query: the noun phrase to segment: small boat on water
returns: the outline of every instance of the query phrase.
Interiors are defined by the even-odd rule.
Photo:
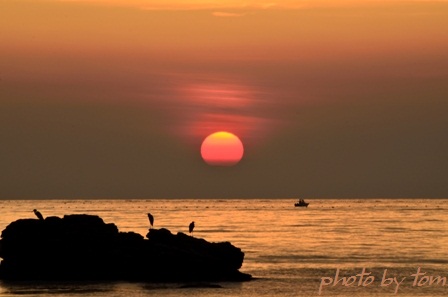
[[[298,202],[297,202],[293,205],[296,207],[308,207],[309,203],[304,201],[304,199],[299,199]]]

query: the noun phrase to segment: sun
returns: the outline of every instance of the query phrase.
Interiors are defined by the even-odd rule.
[[[201,155],[204,161],[208,164],[214,166],[233,166],[239,163],[243,156],[244,152],[244,148],[243,144],[239,138],[235,135],[228,132],[221,131],[213,133],[206,137],[202,143],[201,148]]]

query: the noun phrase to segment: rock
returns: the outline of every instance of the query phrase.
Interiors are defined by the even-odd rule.
[[[233,280],[249,280],[251,276],[239,272],[238,270],[242,265],[244,257],[244,253],[239,249],[235,247],[228,242],[214,243],[210,243],[202,239],[192,237],[180,232],[175,236],[168,229],[151,229],[147,236],[148,240],[154,249],[153,254],[164,264],[159,266],[159,272],[167,277],[170,275],[186,276],[190,281],[194,281],[195,279],[211,281],[215,279],[222,280],[229,278]]]
[[[44,220],[30,219],[20,219],[9,224],[1,234],[0,249],[0,256],[3,260],[0,264],[0,278],[7,280],[61,280],[65,281],[88,280],[118,280],[160,282],[200,282],[223,281],[243,281],[250,280],[252,276],[240,272],[245,253],[228,242],[212,243],[180,233],[174,235],[167,229],[150,229],[146,239],[134,232],[120,232],[115,224],[106,224],[99,216],[85,215],[67,215],[62,218],[56,217],[48,217]]]

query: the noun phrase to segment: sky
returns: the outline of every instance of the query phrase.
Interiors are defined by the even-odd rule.
[[[297,1],[90,0],[4,0],[0,5],[0,199],[188,198],[448,198],[448,1],[399,0]],[[210,166],[201,159],[201,143],[208,135],[218,131],[228,131],[238,136],[244,144],[244,158],[235,166]]]

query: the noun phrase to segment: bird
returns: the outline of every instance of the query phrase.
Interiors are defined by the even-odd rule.
[[[192,221],[189,226],[189,233],[191,234],[192,233],[195,226],[195,225],[194,221]]]
[[[148,215],[148,217],[151,227],[153,227],[154,222],[154,218],[152,214],[150,213],[146,214]]]
[[[44,218],[40,212],[35,209],[33,211],[38,218],[40,220],[44,220]]]

